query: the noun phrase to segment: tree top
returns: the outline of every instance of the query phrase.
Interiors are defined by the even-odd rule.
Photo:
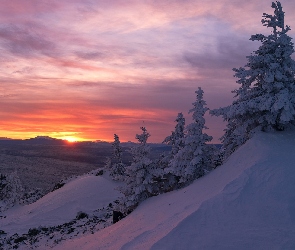
[[[278,32],[279,32],[283,34],[289,31],[290,29],[290,27],[284,24],[284,16],[285,12],[282,10],[282,6],[280,2],[278,1],[274,2],[272,2],[272,6],[271,7],[275,9],[274,11],[274,15],[270,15],[266,13],[263,13],[263,18],[261,21],[263,25],[264,26],[271,27],[273,28],[273,32],[276,38]],[[281,31],[276,30],[280,27]]]

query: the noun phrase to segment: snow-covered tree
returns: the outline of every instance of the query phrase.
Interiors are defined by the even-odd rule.
[[[122,148],[120,144],[119,136],[116,134],[114,134],[114,142],[112,143],[113,149],[113,153],[114,157],[118,162],[122,162]]]
[[[173,168],[171,168],[170,163],[171,161],[174,157],[179,151],[181,149],[184,147],[184,141],[185,119],[182,113],[178,113],[177,117],[175,121],[177,123],[175,127],[174,131],[172,131],[171,135],[166,137],[163,142],[169,145],[172,147],[170,152],[169,153],[165,155],[161,155],[161,156],[157,163],[162,170],[162,188],[164,192],[174,190],[172,189],[177,189],[178,185],[178,179],[174,174]]]
[[[273,29],[271,34],[267,36],[260,34],[252,35],[250,40],[254,41],[258,41],[262,43],[258,50],[247,56],[248,62],[244,67],[234,68],[234,76],[238,78],[237,82],[241,86],[233,92],[236,98],[230,106],[214,110],[210,113],[214,115],[221,116],[227,123],[227,127],[222,138],[224,158],[226,158],[242,144],[246,142],[256,131],[283,130],[295,123],[295,82],[294,78],[295,68],[295,63],[291,56],[294,51],[293,44],[290,37],[287,34],[291,27],[284,25],[284,13],[282,9],[281,2],[272,3],[272,8],[274,8],[274,15],[263,14],[262,24]]]
[[[206,103],[203,99],[203,90],[199,87],[197,91],[195,91],[196,95],[196,100],[193,104],[194,107],[188,112],[192,114],[193,122],[186,127],[186,132],[183,141],[184,145],[178,152],[171,161],[170,172],[179,178],[179,182],[184,184],[189,182],[205,174],[205,172],[211,170],[213,167],[213,157],[214,149],[212,145],[206,144],[212,140],[212,137],[203,132],[204,129],[206,129],[204,115],[209,109],[206,107]]]
[[[122,180],[124,179],[125,169],[125,165],[122,160],[122,148],[120,144],[119,136],[116,134],[114,134],[114,142],[112,143],[113,151],[113,157],[114,163],[110,165],[110,174],[113,178],[115,180]]]
[[[104,161],[104,169],[107,170],[111,171],[112,166],[112,162],[111,157],[106,157]]]
[[[17,204],[20,204],[23,196],[24,194],[24,189],[20,180],[16,172],[13,172],[13,173],[5,175],[4,174],[0,174],[0,212],[5,210]]]
[[[139,142],[139,144],[131,148],[131,151],[133,158],[131,165],[126,167],[126,177],[125,179],[126,185],[118,189],[125,195],[120,201],[118,209],[123,213],[127,213],[133,210],[140,203],[146,199],[154,194],[154,182],[152,173],[153,163],[149,156],[150,152],[150,148],[147,141],[150,136],[148,132],[145,127],[141,127],[142,133],[136,135],[136,138]]]
[[[172,131],[171,135],[166,137],[163,142],[164,143],[165,143],[172,146],[171,153],[172,156],[176,154],[183,146],[185,144],[183,143],[185,124],[185,118],[184,118],[182,113],[178,113],[178,115],[175,121],[177,122],[176,126],[174,131]]]

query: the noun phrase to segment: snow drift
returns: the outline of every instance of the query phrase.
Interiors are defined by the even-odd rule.
[[[0,220],[0,229],[8,233],[26,233],[28,229],[43,226],[55,226],[69,221],[76,217],[77,213],[83,211],[81,212],[89,213],[96,209],[107,205],[117,199],[120,195],[120,193],[114,189],[117,185],[116,183],[99,176],[88,176],[86,175],[75,179],[59,189],[46,195],[36,202],[32,204],[24,206],[19,206],[11,209],[2,214],[7,217]]]
[[[226,163],[186,188],[148,199],[140,205],[137,209],[124,219],[119,222],[92,235],[73,240],[69,240],[56,247],[56,249],[188,249],[295,249],[295,132],[277,132],[275,133],[260,133],[255,136],[233,154]]]

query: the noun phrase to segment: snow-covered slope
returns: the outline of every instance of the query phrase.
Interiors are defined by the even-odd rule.
[[[56,249],[181,249],[295,249],[295,132],[281,132],[279,133],[260,133],[250,140],[233,154],[226,163],[186,188],[149,199],[142,203],[137,209],[124,219],[117,223],[94,234],[79,239],[69,240],[56,247]]]
[[[96,209],[106,206],[115,200],[120,196],[120,193],[114,189],[117,184],[100,176],[87,176],[87,175],[78,178],[68,183],[61,188],[48,194],[33,204],[13,208],[5,212],[2,216],[6,216],[6,218],[0,220],[0,229],[5,231],[7,233],[19,233],[17,234],[26,233],[31,228],[42,226],[48,227],[49,226],[56,226],[68,222],[76,217],[77,213],[81,211],[87,213],[89,213]]]

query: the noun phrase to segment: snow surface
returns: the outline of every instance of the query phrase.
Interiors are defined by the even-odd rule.
[[[76,217],[77,213],[81,211],[86,213],[90,213],[96,209],[101,208],[116,200],[121,194],[114,188],[118,185],[114,182],[106,179],[100,176],[87,176],[87,175],[78,178],[66,184],[61,188],[50,193],[43,197],[39,200],[32,204],[24,206],[19,206],[8,210],[1,215],[7,217],[0,220],[0,229],[5,231],[7,233],[19,233],[17,234],[26,233],[31,228],[36,228],[40,226],[56,226],[68,222]]]
[[[64,242],[54,249],[152,249],[156,250],[162,249],[295,249],[295,132],[279,132],[275,133],[259,133],[240,148],[228,159],[226,163],[186,188],[151,198],[142,203],[135,211],[119,222],[92,235]]]

